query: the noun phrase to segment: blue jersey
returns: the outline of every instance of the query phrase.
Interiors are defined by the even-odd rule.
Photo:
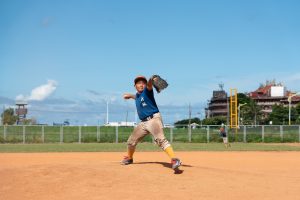
[[[137,93],[135,99],[138,116],[139,116],[140,120],[142,120],[154,114],[159,112],[159,110],[155,101],[154,96],[153,90],[149,91],[146,86],[142,93]]]

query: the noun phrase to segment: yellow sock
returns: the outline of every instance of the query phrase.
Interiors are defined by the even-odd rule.
[[[133,157],[133,155],[135,151],[135,148],[129,148],[129,146],[127,150],[128,152],[128,156],[131,160]]]
[[[175,154],[172,147],[170,146],[168,147],[164,150],[170,158],[175,158]]]

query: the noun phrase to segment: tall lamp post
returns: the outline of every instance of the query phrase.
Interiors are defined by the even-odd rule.
[[[201,120],[202,116],[202,113],[200,112],[197,113],[199,116],[201,126],[202,128],[202,118]]]
[[[248,103],[243,103],[245,104],[239,104],[238,107],[238,128],[240,124],[240,108]]]
[[[297,93],[292,95],[289,95],[288,99],[289,105],[289,125],[291,125],[291,105],[292,97],[296,96],[300,94],[300,92]]]

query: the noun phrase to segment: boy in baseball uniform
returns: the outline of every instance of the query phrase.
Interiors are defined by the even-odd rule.
[[[127,142],[127,154],[121,162],[124,165],[128,165],[133,163],[133,155],[135,151],[137,145],[146,135],[151,134],[154,138],[156,144],[164,150],[171,159],[172,169],[177,170],[181,164],[181,161],[175,157],[175,154],[169,142],[165,137],[163,130],[162,118],[156,103],[154,96],[152,81],[151,77],[148,82],[144,76],[137,76],[134,81],[134,85],[137,91],[136,95],[130,94],[124,94],[123,97],[125,99],[135,99],[136,107],[139,118],[141,121],[135,129],[134,129]]]
[[[220,136],[222,137],[223,141],[224,144],[226,148],[231,147],[230,143],[228,141],[228,136],[225,130],[224,125],[223,123],[220,129]]]

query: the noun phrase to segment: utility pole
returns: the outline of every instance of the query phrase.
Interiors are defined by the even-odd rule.
[[[189,127],[191,123],[191,114],[192,116],[191,104],[189,102]]]
[[[199,115],[200,122],[201,128],[202,126],[202,113],[200,112],[196,113]]]
[[[5,114],[5,106],[3,104],[3,111],[2,116],[3,114],[2,118],[1,122],[2,120],[2,125],[6,125],[4,124]]]
[[[109,122],[109,102],[107,99],[106,104],[107,109],[106,116],[106,124],[110,123]]]
[[[191,105],[189,102],[189,121],[188,130],[189,142],[191,142],[191,135],[192,137],[191,128],[191,116],[192,114]]]

